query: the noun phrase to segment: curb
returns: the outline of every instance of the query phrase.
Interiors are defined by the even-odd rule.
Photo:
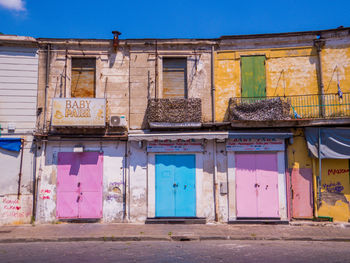
[[[16,238],[0,239],[0,244],[11,243],[23,243],[46,242],[78,242],[89,241],[112,242],[120,242],[143,241],[174,241],[178,242],[189,241],[220,241],[224,240],[239,241],[239,240],[246,241],[309,241],[316,242],[314,241],[323,242],[350,242],[350,238],[323,238],[301,237],[266,237],[236,236],[121,236],[119,237],[110,236],[106,237],[72,237],[50,238]]]

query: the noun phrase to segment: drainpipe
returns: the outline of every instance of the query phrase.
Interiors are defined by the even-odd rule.
[[[212,46],[211,49],[211,86],[212,104],[212,121],[214,124],[216,118],[215,105],[215,90],[214,73],[214,46]]]
[[[126,184],[127,194],[126,198],[127,202],[127,215],[128,223],[130,220],[130,166],[130,148],[129,141],[127,141],[127,166],[128,164],[127,169]]]
[[[49,44],[47,44],[47,51],[46,68],[46,72],[45,89],[45,96],[44,101],[45,99],[44,110],[44,128],[43,126],[44,132],[46,132],[47,126],[46,122],[47,116],[47,97],[49,85],[49,77],[50,63],[51,49],[51,45]]]
[[[18,186],[17,197],[18,201],[20,199],[21,191],[21,184],[22,174],[23,160],[24,144],[24,139],[21,139],[21,150],[20,165],[18,177]]]
[[[322,170],[322,166],[321,149],[321,128],[319,128],[318,131],[318,150],[319,168],[319,174],[317,182],[318,182],[318,206],[320,206],[322,198],[321,197],[321,188]]]
[[[126,140],[125,145],[124,161],[123,176],[123,220],[125,223],[126,215],[126,176],[128,173],[128,166],[127,168],[128,163],[127,160],[128,156],[127,151],[128,153],[128,148],[127,146],[128,142]]]
[[[217,143],[215,139],[213,140],[214,148],[213,146],[214,155],[213,153],[214,159],[214,174],[213,178],[214,184],[214,207],[215,221],[218,222],[219,220],[218,214],[219,208],[218,191],[218,186],[217,169]]]
[[[32,199],[33,197],[32,215],[31,223],[33,223],[35,221],[36,207],[36,178],[37,160],[37,149],[38,145],[36,140],[34,143],[35,149],[34,147],[33,162],[33,185],[32,183],[33,190]]]
[[[158,44],[156,39],[155,42],[155,99],[159,98],[158,97],[158,91],[157,93],[158,85]]]
[[[320,103],[321,116],[324,117],[325,117],[324,101],[324,86],[322,68],[322,60],[321,53],[322,49],[325,44],[325,40],[323,39],[318,39],[314,40],[314,46],[316,47],[317,51],[317,61],[318,69],[317,67],[318,75],[319,90],[321,94]]]

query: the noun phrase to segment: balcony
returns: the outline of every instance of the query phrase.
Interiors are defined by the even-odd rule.
[[[350,93],[343,93],[341,98],[338,94],[328,94],[322,95],[316,94],[308,95],[276,96],[261,98],[251,97],[231,98],[229,102],[229,120],[233,123],[239,121],[269,121],[287,121],[295,123],[297,122],[308,122],[318,120],[333,121],[350,117]]]
[[[197,98],[192,98],[188,99],[182,98],[171,98],[167,99],[148,99],[147,118],[148,122],[151,128],[196,128],[201,127],[202,117],[202,110],[201,99]]]

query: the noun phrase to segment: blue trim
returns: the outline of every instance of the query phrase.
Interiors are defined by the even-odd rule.
[[[19,152],[21,149],[21,138],[0,138],[0,148],[11,151]]]

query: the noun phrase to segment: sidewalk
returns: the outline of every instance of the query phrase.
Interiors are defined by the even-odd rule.
[[[127,224],[73,223],[51,224],[42,225],[0,226],[0,243],[31,242],[53,242],[76,241],[152,241],[150,240],[167,241],[218,240],[260,240],[313,241],[350,241],[350,224],[333,224],[321,223],[323,224],[294,222],[289,225],[235,225],[217,224],[195,225],[171,225],[167,224],[161,225]]]

